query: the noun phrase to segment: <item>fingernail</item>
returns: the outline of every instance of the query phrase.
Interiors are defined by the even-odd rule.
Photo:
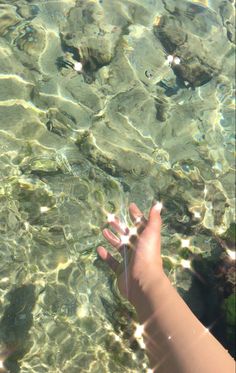
[[[153,206],[156,211],[161,212],[163,206],[162,202],[158,202],[158,201],[153,205],[155,206]]]

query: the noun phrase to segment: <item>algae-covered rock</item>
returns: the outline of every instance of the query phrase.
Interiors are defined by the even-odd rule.
[[[14,8],[9,4],[3,4],[5,5],[1,5],[0,25],[0,35],[2,36],[6,33],[7,33],[9,27],[13,27],[19,22],[22,20],[20,16],[16,13],[16,8]]]
[[[222,17],[223,23],[227,30],[227,36],[230,41],[235,44],[236,41],[235,36],[235,11],[233,3],[232,2],[232,5],[230,1],[221,1],[219,5],[219,9],[221,17]]]
[[[83,155],[84,155],[94,164],[95,164],[110,175],[120,177],[125,174],[132,174],[135,176],[143,176],[147,175],[154,164],[153,159],[144,153],[143,154],[134,149],[124,148],[121,149],[120,146],[113,146],[116,144],[111,144],[106,138],[102,138],[98,137],[97,140],[91,131],[85,131],[77,136],[76,144],[79,148]],[[101,147],[101,141],[104,141],[107,145],[106,150],[100,150],[104,147]],[[103,131],[107,129],[110,133],[110,128],[105,125],[102,129]],[[101,133],[101,123],[97,130]]]
[[[205,300],[201,291],[200,283],[197,282],[190,271],[182,268],[178,268],[175,272],[177,277],[176,277],[178,285],[177,284],[177,289],[179,293],[185,301],[189,306],[196,316],[200,319],[203,317],[205,310],[205,303],[204,305]]]
[[[37,15],[39,12],[39,7],[35,4],[31,4],[31,6],[29,7],[25,4],[20,5],[20,3],[17,8],[17,13],[22,17],[29,20],[30,18],[30,20],[37,16]]]
[[[73,51],[77,48],[79,58],[83,61],[85,70],[90,71],[97,70],[98,68],[108,64],[111,60],[114,54],[115,48],[120,35],[120,30],[111,25],[105,23],[103,10],[99,5],[94,2],[89,1],[87,2],[79,3],[77,7],[72,8],[69,12],[68,17],[68,23],[66,29],[66,33],[62,33],[62,37],[65,49]]]
[[[227,340],[231,354],[235,356],[236,350],[235,334],[236,318],[236,298],[235,293],[234,293],[229,296],[229,297],[225,299],[223,303],[222,308],[224,314],[226,325]]]
[[[174,76],[173,71],[169,68],[164,51],[162,51],[162,47],[160,42],[154,35],[152,31],[140,25],[133,25],[129,27],[129,33],[123,36],[124,42],[123,40],[122,46],[124,50],[124,53],[128,60],[128,61],[134,72],[139,78],[143,82],[145,82],[146,86],[151,86],[165,79],[170,79]],[[121,65],[121,69],[123,69]]]
[[[232,246],[234,245],[235,247],[236,235],[236,223],[232,222],[227,230],[222,236],[222,238],[229,242],[231,245]]]
[[[229,49],[225,44],[224,30],[217,14],[209,9],[200,5],[187,2],[174,2],[168,9],[171,15],[163,15],[157,25],[154,25],[154,32],[161,42],[167,53],[171,55],[176,56],[181,60],[177,63],[173,62],[172,67],[177,76],[194,87],[204,85],[220,73],[222,65],[222,59]],[[220,48],[223,52],[220,57],[217,52]]]
[[[29,350],[32,345],[32,340],[30,334],[30,330],[33,323],[33,310],[36,302],[35,287],[33,284],[25,284],[25,285],[14,288],[7,294],[8,304],[0,321],[0,341],[4,343],[6,350],[9,350],[7,357],[8,357],[4,365],[11,371],[19,371],[19,367],[18,360],[22,359]]]
[[[226,322],[228,326],[235,327],[236,323],[236,301],[235,294],[231,294],[229,297],[224,300],[222,307],[225,313]]]
[[[27,26],[20,30],[19,36],[16,37],[15,42],[19,50],[23,51],[32,56],[39,53],[40,52],[45,49],[46,43],[46,39],[45,30],[42,28],[34,26]]]

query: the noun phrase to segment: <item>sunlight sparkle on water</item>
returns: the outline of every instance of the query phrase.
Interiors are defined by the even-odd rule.
[[[0,368],[2,372],[5,372],[6,371],[3,363],[5,362],[1,359],[0,360]]]
[[[120,229],[121,227],[122,231],[126,232],[127,230],[127,225],[123,222],[120,223]]]
[[[136,337],[137,339],[142,337],[144,332],[144,325],[136,324],[136,329],[134,335],[135,339]]]
[[[181,61],[179,57],[177,55],[175,58],[174,56],[173,62],[176,66],[177,65],[181,63]]]
[[[75,62],[73,68],[75,71],[80,72],[82,71],[83,67],[82,63],[80,62]]]
[[[141,216],[140,216],[136,218],[135,223],[138,224],[142,221],[142,220]]]
[[[135,337],[140,347],[140,348],[145,349],[146,347],[146,346],[143,339],[144,329],[144,325],[136,324],[136,329],[134,333],[134,337]]]
[[[171,64],[173,62],[174,58],[174,56],[172,55],[168,55],[167,58],[168,63]]]
[[[120,236],[121,245],[128,245],[129,243],[129,236],[125,235],[121,235],[123,236]]]
[[[2,283],[8,282],[9,281],[9,277],[3,277],[0,281]]]
[[[40,208],[40,212],[43,213],[45,213],[49,211],[51,209],[46,206],[41,206]]]
[[[108,223],[114,222],[115,220],[115,214],[109,213],[107,215],[107,219]]]
[[[183,267],[187,269],[191,269],[191,261],[189,260],[181,259],[181,262],[180,262]]]
[[[190,239],[181,239],[181,247],[184,248],[188,248],[190,245]]]
[[[137,234],[137,232],[138,232],[136,227],[133,227],[129,229],[129,237],[134,236],[138,235]]]
[[[236,251],[228,249],[226,251],[229,256],[230,259],[232,260],[236,260]]]
[[[78,318],[81,319],[86,318],[84,317],[88,317],[89,313],[89,308],[88,304],[84,304],[82,305],[78,308],[76,313]]]
[[[199,211],[195,211],[193,212],[194,218],[199,219],[201,218],[201,213]]]
[[[115,341],[119,342],[123,342],[122,341],[119,335],[115,334],[114,337]]]

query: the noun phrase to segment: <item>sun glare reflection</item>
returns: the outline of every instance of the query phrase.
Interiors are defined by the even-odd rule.
[[[41,206],[40,208],[40,212],[43,213],[45,213],[49,211],[51,209],[49,207],[45,206]]]
[[[127,230],[127,225],[123,222],[122,222],[119,224],[122,231],[126,232]]]
[[[136,329],[134,333],[134,336],[138,343],[141,349],[145,349],[146,347],[143,337],[144,331],[144,325],[136,324]]]
[[[191,266],[191,261],[189,260],[181,259],[180,264],[181,264],[183,268],[189,269],[193,268]]]
[[[135,221],[135,224],[137,224],[141,223],[142,219],[142,217],[140,216],[138,216]]]
[[[134,236],[136,236],[138,232],[137,228],[135,227],[133,227],[129,229],[129,237]]]
[[[8,371],[4,365],[4,362],[9,355],[9,353],[7,352],[1,352],[0,350],[0,372],[3,373],[7,373]]]
[[[184,248],[188,248],[190,245],[190,239],[181,239],[181,247]]]
[[[144,331],[144,325],[136,324],[136,329],[134,335],[134,337],[138,339],[138,338],[142,338]]]
[[[236,260],[236,251],[228,249],[226,251],[228,255],[231,260]]]
[[[201,213],[199,211],[195,211],[193,212],[194,218],[199,219],[201,218]]]
[[[129,243],[129,236],[127,235],[121,235],[120,237],[121,245],[128,245]]]
[[[107,219],[108,223],[115,222],[115,214],[111,213],[107,213]]]
[[[3,361],[4,360],[0,359],[0,369],[4,369]]]

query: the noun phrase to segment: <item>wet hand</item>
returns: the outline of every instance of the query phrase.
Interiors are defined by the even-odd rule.
[[[129,214],[134,225],[130,228],[126,227],[117,217],[110,215],[108,221],[110,227],[115,231],[116,235],[109,229],[104,229],[103,234],[106,239],[111,245],[117,249],[123,258],[121,263],[114,258],[104,247],[100,246],[97,249],[100,258],[106,262],[109,266],[117,275],[118,285],[121,294],[128,299],[135,305],[137,299],[153,282],[157,280],[158,276],[164,276],[161,255],[161,219],[160,212],[162,207],[161,203],[156,203],[150,210],[148,219],[145,218],[143,214],[133,202],[129,207]]]

